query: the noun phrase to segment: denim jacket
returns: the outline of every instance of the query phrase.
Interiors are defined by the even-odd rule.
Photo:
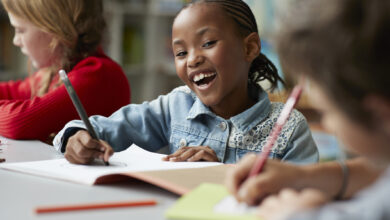
[[[188,87],[183,86],[175,89],[167,95],[163,95],[152,101],[139,104],[131,104],[121,108],[109,117],[97,116],[91,116],[90,120],[99,138],[108,142],[116,152],[124,150],[133,143],[149,151],[157,151],[164,147],[169,145],[169,152],[173,153],[181,147],[186,146],[208,146],[212,148],[221,162],[228,163],[235,163],[245,154],[249,152],[260,153],[268,136],[283,106],[281,103],[271,103],[266,92],[259,88],[257,103],[245,111],[227,120],[214,114]],[[305,119],[302,114],[294,110],[282,131],[269,157],[299,163],[312,163],[318,161],[318,152]],[[75,127],[85,127],[81,120],[75,120],[68,123],[56,136],[53,143],[57,150],[61,149],[64,131],[68,128]]]

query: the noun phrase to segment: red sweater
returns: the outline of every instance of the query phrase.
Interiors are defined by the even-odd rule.
[[[30,77],[23,80],[6,82],[0,83],[0,135],[14,139],[38,139],[44,141],[48,138],[51,133],[56,132],[63,128],[68,121],[75,119],[80,119],[64,86],[54,87],[60,77],[56,75],[49,88],[49,92],[40,97],[31,98],[31,92]],[[88,115],[93,115],[97,114],[101,115],[108,116],[121,107],[130,103],[130,89],[128,81],[120,66],[106,56],[102,55],[88,57],[77,64],[68,74],[68,76],[78,95]],[[34,79],[38,78],[37,74],[33,74]]]

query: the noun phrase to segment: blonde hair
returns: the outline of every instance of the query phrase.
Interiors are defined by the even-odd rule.
[[[45,32],[49,33],[54,36],[52,41],[49,46],[54,51],[55,48],[60,47],[63,54],[58,63],[54,63],[49,67],[39,71],[43,71],[42,77],[36,92],[34,90],[36,86],[32,86],[32,96],[40,96],[47,93],[53,77],[60,68],[70,71],[79,61],[95,53],[102,40],[105,23],[103,16],[103,6],[101,0],[0,0],[7,12],[22,19],[27,20]]]

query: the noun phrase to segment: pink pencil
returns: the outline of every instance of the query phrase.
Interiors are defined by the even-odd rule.
[[[254,164],[249,174],[249,177],[252,177],[258,175],[262,170],[268,157],[270,152],[276,141],[283,127],[287,121],[295,105],[298,101],[301,93],[302,92],[302,88],[300,85],[296,85],[298,86],[295,86],[288,99],[275,125],[272,130],[268,140],[266,144],[263,148],[263,151],[257,156]]]

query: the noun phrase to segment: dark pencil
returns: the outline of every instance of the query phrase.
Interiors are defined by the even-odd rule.
[[[65,71],[64,70],[60,70],[59,72],[61,80],[62,80],[69,95],[80,117],[84,123],[88,131],[92,138],[98,140],[98,137],[89,120],[85,110],[73,87]],[[106,166],[110,165],[109,164],[108,161],[104,161],[104,158],[103,161]]]

